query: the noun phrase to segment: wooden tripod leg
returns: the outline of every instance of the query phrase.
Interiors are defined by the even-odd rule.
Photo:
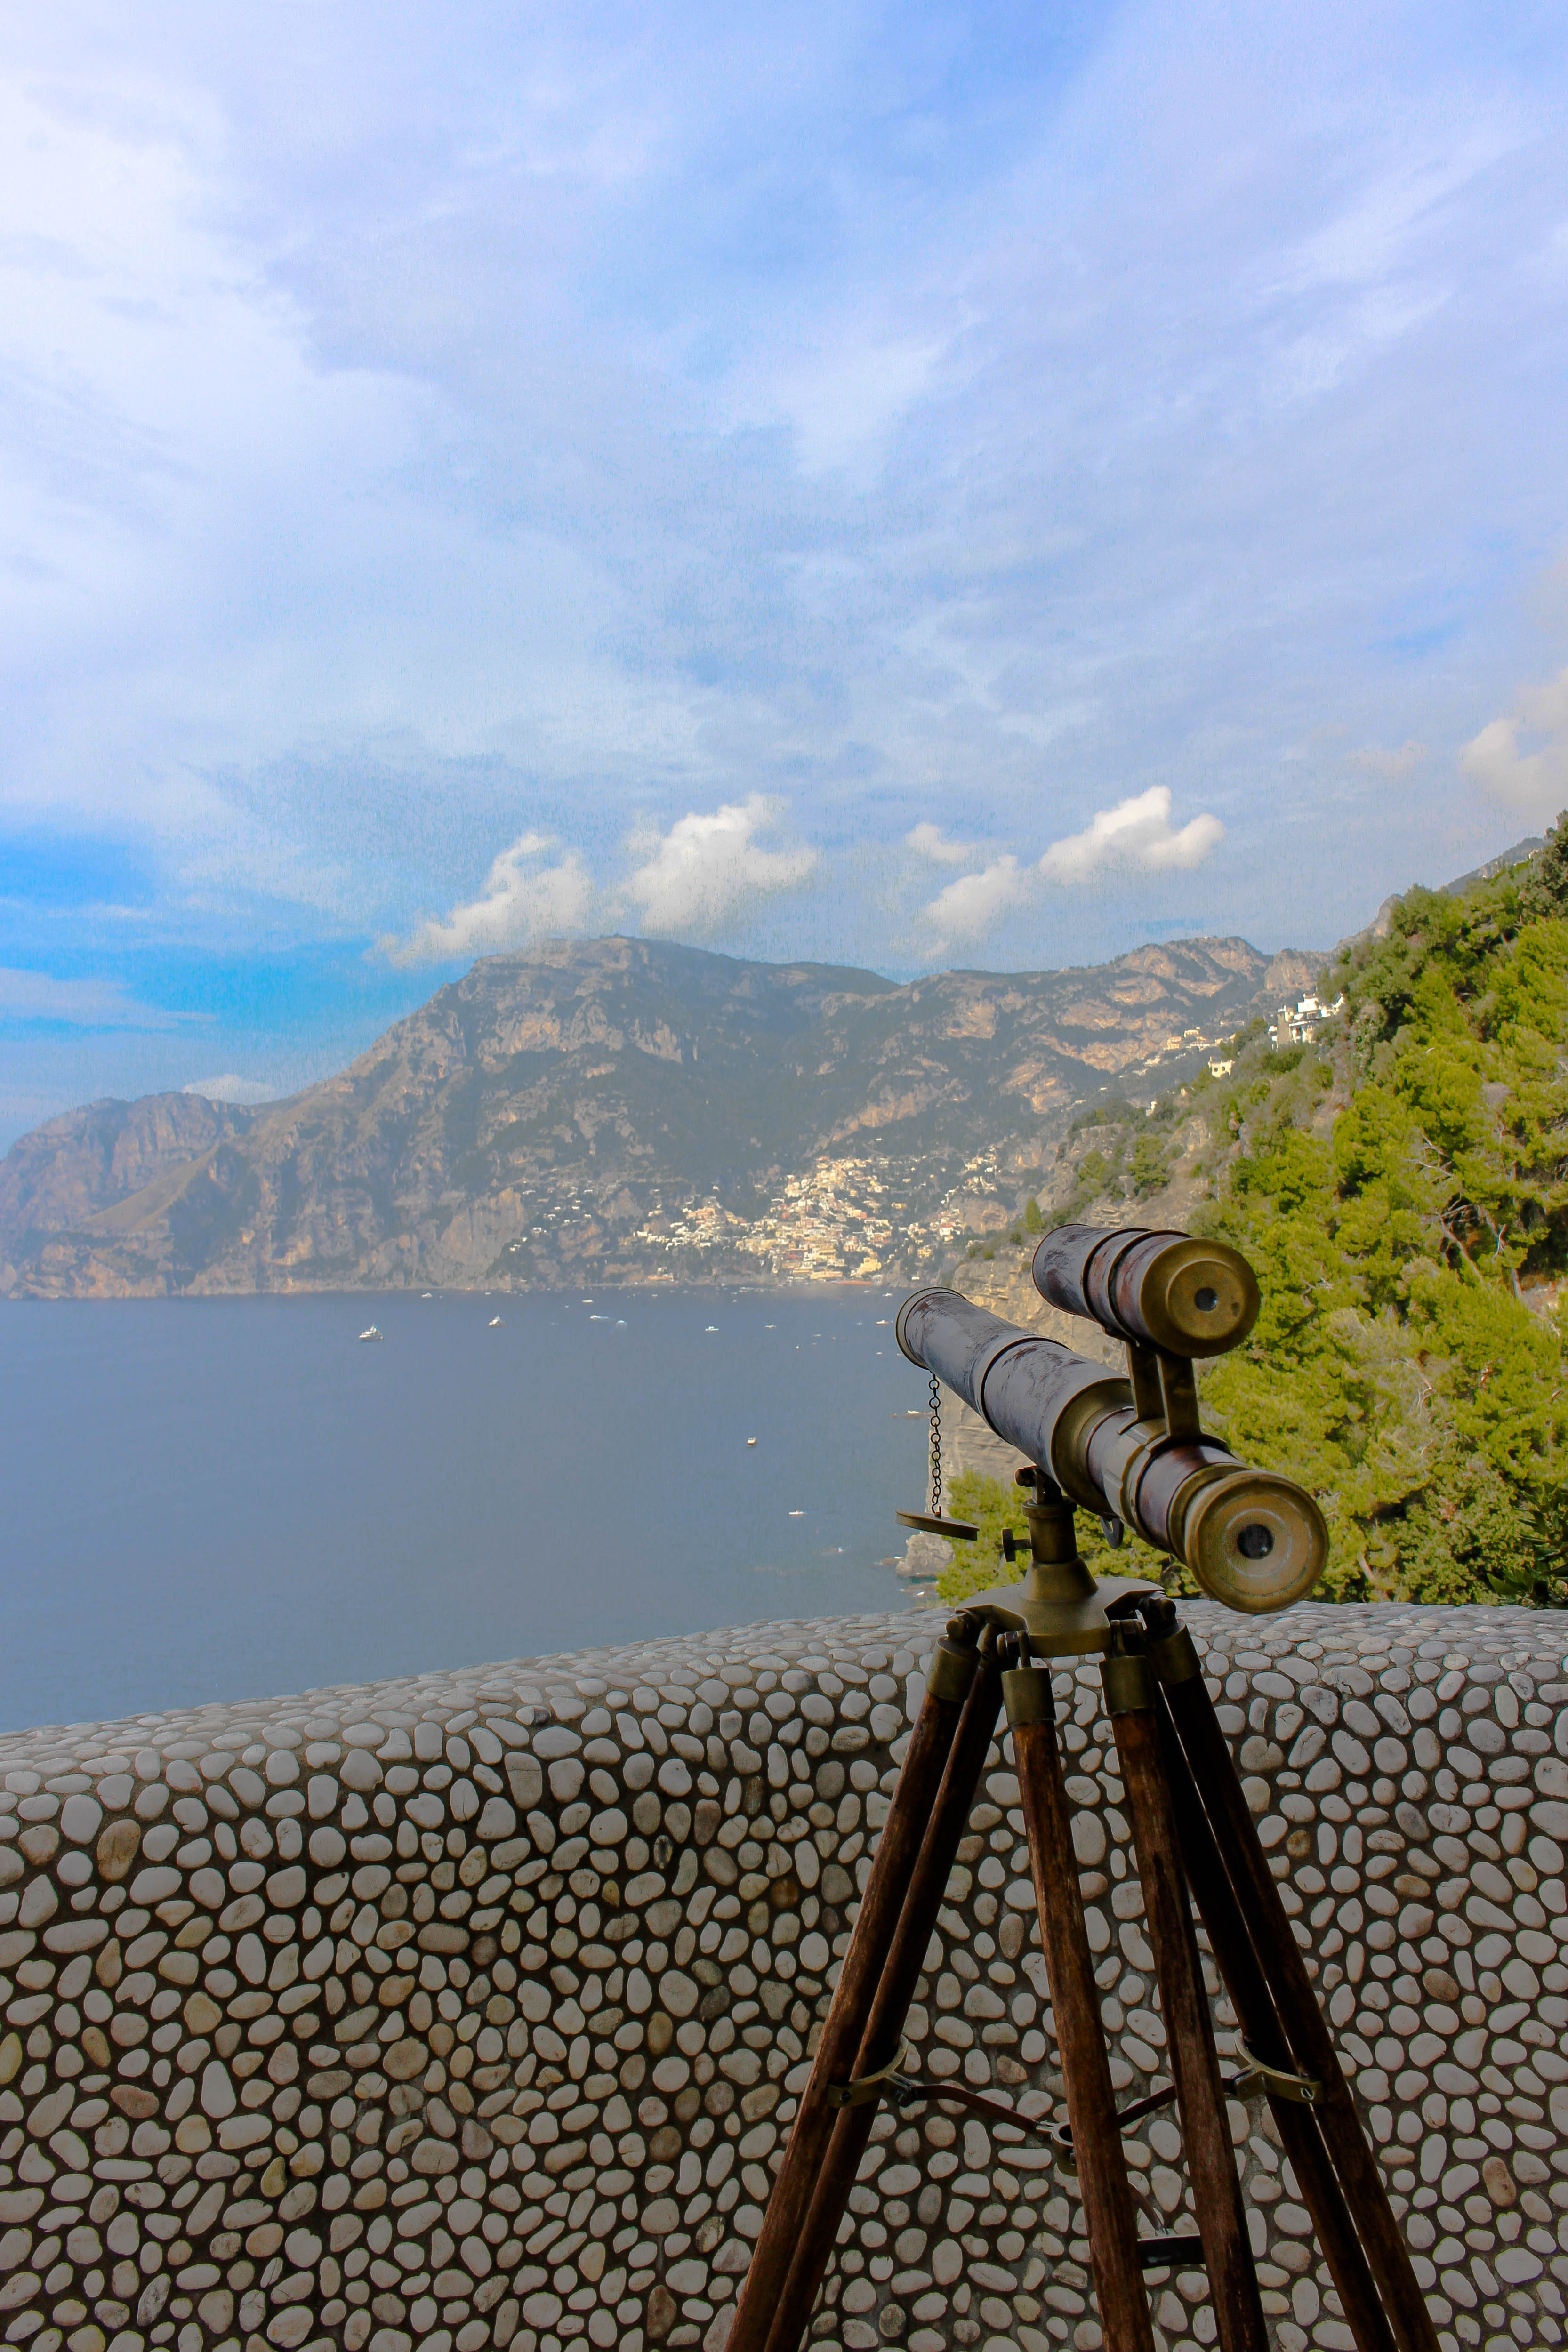
[[[994,1733],[1000,1703],[1000,1687],[992,1634],[986,1631],[979,1668],[964,1707],[863,2037],[848,2079],[864,2078],[897,2057],[905,2022]],[[766,2342],[766,2352],[795,2352],[811,2315],[879,2104],[870,2101],[839,2110],[805,2222]]]
[[[1239,1906],[1163,1699],[1159,1709],[1162,1749],[1185,1873],[1248,2050],[1267,2066],[1292,2072],[1290,2055]],[[1397,2352],[1394,2339],[1342,2193],[1309,2108],[1299,2102],[1269,2094],[1270,2109],[1359,2352]]]
[[[873,1861],[837,1986],[740,2296],[728,2345],[729,2352],[763,2352],[811,2203],[838,2112],[827,2104],[828,2085],[849,2078],[903,1906],[909,1879],[931,1816],[978,1661],[975,1650],[946,1638],[939,1643],[926,1694]]]
[[[1134,2218],[1094,1982],[1055,1720],[1049,1670],[1030,1665],[1004,1675],[1003,1690],[1014,1742],[1040,1924],[1102,2333],[1108,2352],[1153,2352],[1152,2329],[1137,2253]]]
[[[1328,2154],[1353,2213],[1369,2263],[1401,2352],[1440,2352],[1436,2336],[1323,2019],[1260,1843],[1189,1636],[1183,1631],[1152,1647],[1170,1712],[1243,1914],[1297,2067],[1321,2085],[1313,2111]]]
[[[1102,1669],[1107,1702],[1124,1783],[1150,1938],[1154,1956],[1188,2168],[1222,2352],[1268,2352],[1268,2337],[1219,2077],[1216,2053],[1161,1754],[1153,1676],[1145,1656],[1124,1654],[1110,1656]]]

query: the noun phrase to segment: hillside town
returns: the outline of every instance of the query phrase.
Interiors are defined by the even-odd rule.
[[[879,1278],[897,1268],[918,1267],[979,1223],[1005,1224],[1009,1213],[998,1194],[1002,1180],[995,1150],[988,1149],[954,1165],[943,1156],[900,1161],[882,1156],[822,1157],[808,1170],[788,1178],[763,1213],[750,1222],[723,1207],[716,1196],[694,1197],[676,1212],[652,1212],[633,1238],[676,1259],[691,1250],[704,1255],[736,1249],[771,1278],[815,1281]]]

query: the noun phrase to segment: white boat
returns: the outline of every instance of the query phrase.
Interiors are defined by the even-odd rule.
[[[502,1324],[502,1318],[499,1315],[491,1318],[487,1328],[497,1328]]]
[[[758,1441],[754,1436],[747,1439],[746,1444],[748,1447],[756,1447]]]
[[[382,1341],[383,1335],[378,1328],[373,1325],[357,1335],[361,1343]]]

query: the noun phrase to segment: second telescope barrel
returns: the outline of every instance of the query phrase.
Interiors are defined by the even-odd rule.
[[[1247,1338],[1259,1312],[1260,1297],[1256,1277],[1242,1255],[1226,1244],[1167,1231],[1067,1224],[1045,1235],[1035,1252],[1032,1278],[1043,1297],[1066,1312],[1095,1321],[1112,1335],[1187,1357],[1207,1357],[1226,1351]]]
[[[954,1291],[935,1289],[912,1295],[899,1310],[895,1331],[902,1352],[921,1368],[933,1372],[1013,1446],[1045,1469],[1082,1506],[1104,1513],[1107,1504],[1055,1458],[1054,1443],[1060,1417],[1076,1399],[1098,1393],[1105,1410],[1131,1409],[1131,1389],[1125,1378],[1047,1338],[1020,1330]]]
[[[1162,1424],[1139,1421],[1130,1381],[1048,1339],[1011,1326],[952,1289],[937,1288],[914,1293],[899,1310],[895,1331],[903,1355],[935,1376],[973,1409],[997,1434],[1047,1473],[1074,1503],[1098,1516],[1119,1517],[1156,1548],[1184,1560],[1205,1591],[1240,1611],[1261,1612],[1287,1606],[1312,1588],[1327,1558],[1327,1530],[1318,1506],[1306,1491],[1274,1473],[1248,1468],[1212,1437],[1170,1437]]]

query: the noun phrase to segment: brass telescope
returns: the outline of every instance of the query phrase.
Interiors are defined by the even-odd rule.
[[[948,1386],[1037,1469],[1029,1521],[1034,1559],[1026,1584],[986,1600],[1026,1627],[1038,1647],[1062,1654],[1110,1647],[1105,1606],[1146,1583],[1129,1579],[1095,1581],[1075,1559],[1071,1521],[1075,1505],[1104,1521],[1114,1543],[1123,1527],[1186,1565],[1207,1595],[1244,1613],[1282,1610],[1310,1592],[1326,1563],[1327,1530],[1318,1505],[1304,1489],[1278,1474],[1244,1465],[1201,1426],[1193,1359],[1222,1353],[1245,1339],[1258,1313],[1258,1286],[1244,1258],[1226,1245],[1145,1229],[1065,1226],[1045,1238],[1034,1258],[1035,1285],[1052,1304],[1093,1321],[1126,1348],[1126,1377],[1048,1339],[1006,1323],[952,1289],[917,1291],[900,1308],[895,1329],[903,1355]]]
[[[1258,1286],[1237,1252],[1179,1234],[1068,1225],[1042,1242],[1033,1269],[1041,1295],[1126,1346],[1126,1377],[938,1287],[914,1294],[896,1318],[900,1349],[932,1379],[932,1509],[905,1520],[972,1534],[940,1517],[939,1381],[1022,1454],[1031,1556],[1022,1585],[963,1602],[938,1643],[795,2118],[737,2304],[727,2352],[799,2352],[880,2109],[954,2104],[1049,2145],[1060,2190],[1078,2200],[1105,2352],[1156,2352],[1147,2279],[1202,2263],[1216,2352],[1268,2352],[1268,2332],[1234,2155],[1226,2099],[1264,2097],[1357,2352],[1439,2352],[1438,2340],[1217,1717],[1197,1646],[1164,1592],[1142,1579],[1096,1579],[1075,1552],[1075,1507],[1184,1562],[1211,1596],[1247,1612],[1282,1609],[1311,1589],[1327,1556],[1326,1527],[1312,1496],[1283,1477],[1242,1465],[1200,1425],[1193,1363],[1242,1341],[1258,1315]],[[942,1906],[1004,1712],[1018,1801],[1008,1830],[1026,1838],[1066,2113],[1051,2121],[979,2089],[988,2076],[913,2075],[903,2034],[937,1929],[964,1937]],[[1125,1819],[1168,2046],[1169,2080],[1118,2112],[1099,2000],[1124,1963],[1096,1972],[1072,1829],[1078,1796],[1058,1728],[1052,1659],[1102,1653],[1101,1683]],[[1151,2111],[1176,2109],[1196,2229],[1173,2234],[1130,2173],[1121,2135]],[[1239,2022],[1237,2074],[1222,2079],[1194,1907]]]

